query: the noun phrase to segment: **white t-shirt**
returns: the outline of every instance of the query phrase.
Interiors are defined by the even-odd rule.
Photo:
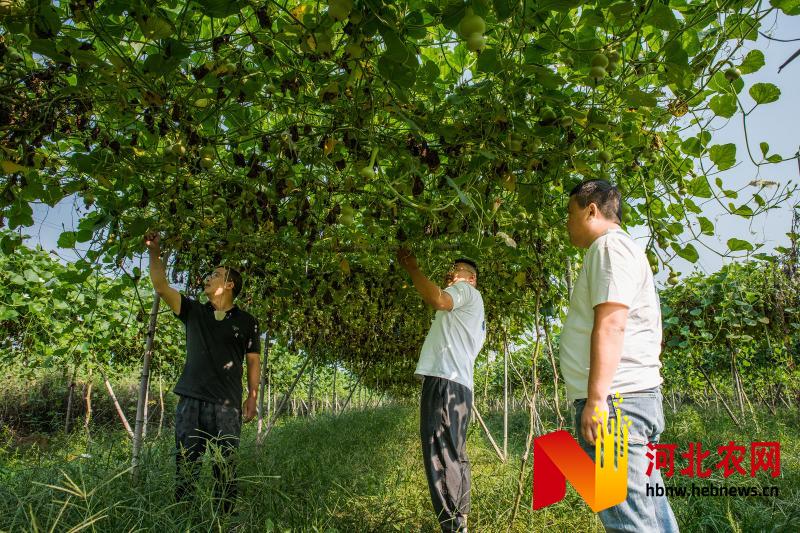
[[[437,311],[433,322],[422,347],[415,375],[419,377],[428,376],[439,377],[454,381],[472,389],[473,383],[474,362],[485,341],[486,336],[483,300],[478,290],[465,281],[460,281],[444,290],[453,298],[453,309],[449,311]]]
[[[621,360],[612,381],[610,393],[639,391],[657,386],[662,382],[660,356],[662,336],[661,311],[651,269],[644,252],[624,230],[611,229],[592,243],[585,255],[582,268],[571,295],[569,311],[560,338],[560,364],[569,400],[588,398],[591,335],[594,323],[594,307],[602,303],[615,302],[628,306],[628,315],[624,336]]]

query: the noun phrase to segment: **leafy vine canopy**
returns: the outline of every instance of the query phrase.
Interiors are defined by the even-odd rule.
[[[572,185],[585,178],[609,178],[624,190],[624,224],[649,226],[651,263],[656,268],[676,254],[693,261],[698,255],[691,238],[714,233],[714,224],[703,216],[697,199],[734,197],[725,188],[725,173],[740,157],[734,144],[714,144],[708,121],[742,112],[739,96],[745,88],[758,106],[776,101],[781,93],[773,84],[746,84],[747,76],[765,65],[762,51],[741,52],[744,41],[755,40],[762,20],[779,10],[787,15],[800,15],[800,1],[525,0],[422,1],[340,0],[317,2],[71,0],[63,2],[1,0],[0,5],[0,101],[0,222],[12,228],[33,225],[31,203],[54,204],[76,194],[87,207],[78,229],[62,233],[59,246],[89,243],[88,261],[121,266],[144,249],[141,237],[149,228],[162,230],[177,272],[193,280],[213,263],[236,264],[252,279],[250,295],[277,328],[293,323],[296,336],[310,335],[310,323],[331,336],[348,327],[350,350],[372,350],[372,338],[392,332],[400,355],[416,339],[403,306],[413,301],[390,260],[398,243],[409,241],[433,275],[441,275],[452,257],[465,254],[483,264],[481,284],[496,320],[491,327],[522,328],[534,304],[550,316],[558,313],[565,264],[573,254],[564,231],[565,197]],[[749,218],[781,199],[756,195],[740,204],[728,203],[732,212]],[[762,143],[760,164],[782,161]],[[1,244],[9,254],[17,242],[7,233]],[[732,250],[746,250],[750,242],[729,242]]]

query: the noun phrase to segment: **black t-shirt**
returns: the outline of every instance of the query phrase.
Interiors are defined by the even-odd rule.
[[[218,322],[214,316],[214,307],[209,303],[204,305],[181,294],[181,308],[178,317],[185,325],[187,357],[183,371],[173,391],[180,395],[220,404],[241,406],[243,390],[242,383],[244,357],[248,353],[260,353],[260,344],[258,324],[253,316],[235,306],[227,312],[224,320]]]

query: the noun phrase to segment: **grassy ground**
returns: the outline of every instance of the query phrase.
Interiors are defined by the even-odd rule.
[[[197,506],[185,508],[172,504],[173,446],[170,432],[147,446],[142,478],[136,486],[126,471],[131,446],[120,432],[96,432],[91,442],[74,434],[43,453],[34,446],[23,449],[6,442],[0,450],[0,530],[17,531],[31,530],[66,531],[76,526],[91,524],[95,531],[226,531],[235,526],[244,531],[436,531],[422,467],[417,434],[418,414],[413,406],[395,406],[374,410],[349,412],[340,417],[321,416],[312,420],[292,419],[275,429],[262,449],[255,448],[253,425],[244,430],[240,471],[240,499],[235,515],[221,520],[212,505],[210,475],[207,467],[199,488]],[[671,501],[683,531],[800,531],[800,416],[797,411],[759,416],[759,430],[738,431],[724,415],[685,407],[676,414],[668,413],[668,429],[661,442],[676,443],[682,452],[690,441],[701,441],[707,450],[732,440],[749,445],[752,440],[780,440],[783,476],[773,481],[761,474],[756,478],[733,476],[726,481],[717,473],[697,485],[779,486],[780,497],[699,497],[675,498]],[[468,446],[473,469],[473,510],[470,516],[471,531],[507,531],[516,488],[520,457],[524,449],[527,421],[526,413],[515,413],[510,419],[510,462],[500,463],[477,425],[471,425]],[[527,468],[521,510],[510,531],[602,531],[600,523],[570,487],[563,502],[537,512],[531,511],[531,471]],[[488,418],[495,435],[502,434],[499,415]],[[686,485],[692,481],[676,476],[667,485]]]

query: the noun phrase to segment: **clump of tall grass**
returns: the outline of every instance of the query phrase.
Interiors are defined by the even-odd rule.
[[[94,432],[91,441],[80,435],[67,436],[48,452],[17,452],[5,444],[0,452],[0,530],[17,531],[174,531],[436,531],[420,454],[417,408],[411,406],[395,405],[378,409],[288,420],[274,430],[261,448],[256,445],[253,425],[245,426],[239,460],[239,495],[233,515],[223,515],[213,497],[213,481],[208,464],[204,467],[193,504],[177,504],[173,502],[174,445],[170,431],[147,445],[138,483],[134,483],[129,471],[130,444],[124,434],[118,431]],[[780,440],[783,475],[777,479],[732,477],[725,481],[717,472],[706,483],[751,486],[776,485],[782,490],[778,498],[673,498],[673,507],[683,531],[800,531],[800,415],[787,411],[759,420],[759,431],[738,431],[722,413],[705,412],[696,417],[694,408],[686,407],[671,416],[661,442],[677,443],[683,451],[689,442],[702,441],[706,450],[732,440],[745,444],[755,440]],[[476,424],[469,427],[468,448],[473,470],[473,502],[469,522],[471,531],[603,531],[599,522],[571,487],[562,503],[535,512],[530,509],[532,473],[529,465],[525,470],[523,504],[514,523],[509,524],[516,492],[521,456],[524,451],[528,414],[515,411],[509,419],[509,460],[502,464]],[[494,435],[502,434],[502,415],[483,413]],[[675,477],[668,484],[691,482]]]

